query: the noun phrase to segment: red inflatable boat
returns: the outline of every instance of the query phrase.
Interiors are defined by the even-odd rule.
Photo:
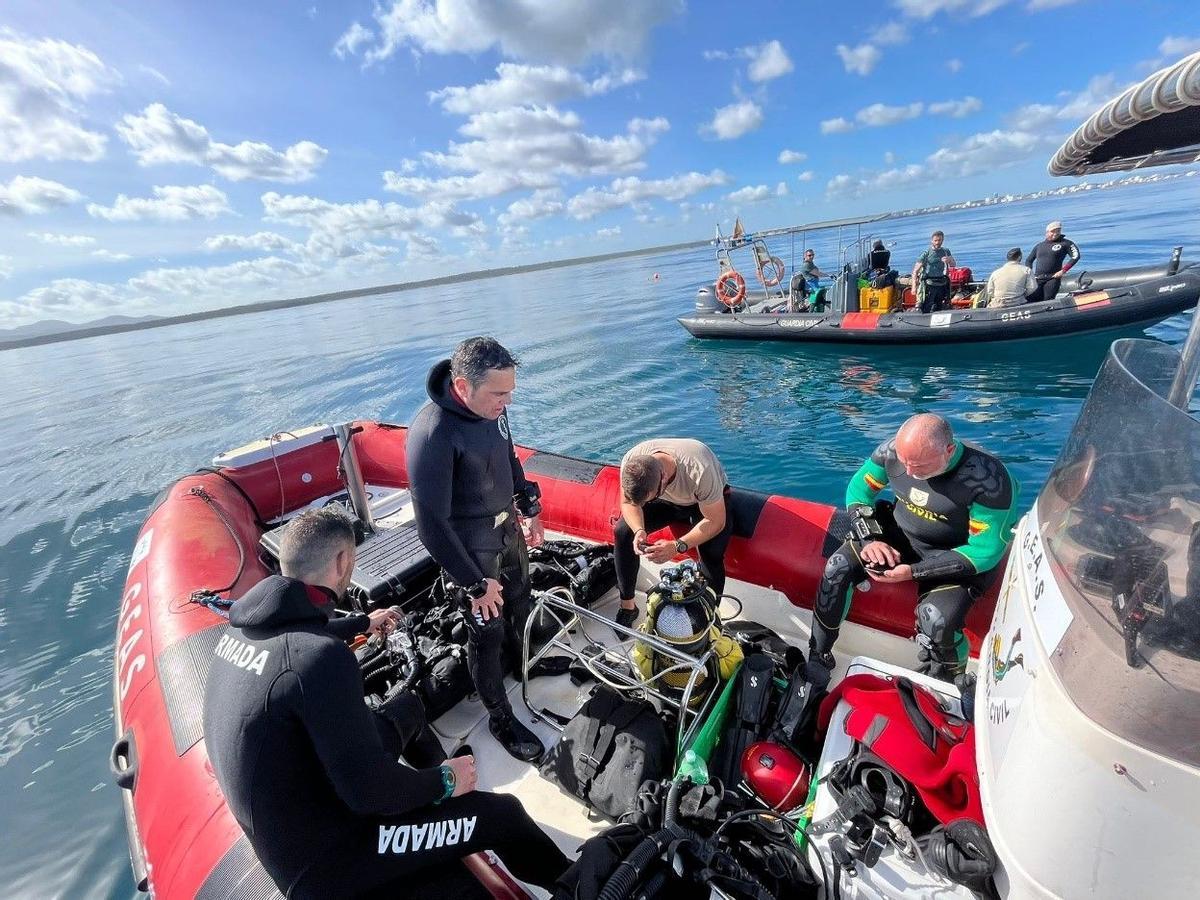
[[[260,539],[275,524],[297,510],[347,492],[341,464],[350,448],[369,490],[381,495],[407,487],[406,427],[359,421],[349,429],[349,445],[328,425],[284,433],[215,458],[215,468],[184,477],[167,488],[152,505],[132,553],[115,640],[114,705],[117,738],[111,763],[122,790],[131,855],[138,886],[158,897],[269,897],[274,890],[223,800],[207,758],[202,731],[204,685],[214,648],[224,628],[224,619],[192,596],[205,590],[234,599],[271,572],[269,558],[260,552]],[[734,534],[726,558],[729,578],[778,590],[796,606],[810,609],[825,559],[843,540],[849,521],[842,509],[792,498],[733,489]],[[619,470],[615,467],[518,447],[526,472],[542,486],[545,528],[573,539],[610,543],[619,507]],[[913,634],[915,595],[912,585],[876,585],[856,598],[849,620],[870,629],[906,638]],[[992,617],[995,590],[975,605],[967,623],[974,655]],[[495,897],[521,896],[502,870],[478,865],[474,870]],[[385,570],[371,574],[384,592],[403,593],[405,572]]]

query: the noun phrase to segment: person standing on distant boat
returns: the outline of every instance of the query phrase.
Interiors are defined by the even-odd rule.
[[[986,289],[988,298],[987,307],[992,308],[1001,308],[1023,304],[1028,295],[1037,290],[1037,284],[1030,268],[1021,263],[1022,251],[1018,248],[1013,248],[1008,251],[1005,263],[990,274]]]
[[[1081,258],[1081,253],[1077,245],[1062,234],[1062,221],[1051,221],[1046,227],[1045,240],[1036,245],[1025,260],[1025,265],[1032,267],[1037,287],[1026,298],[1027,302],[1035,302],[1054,299],[1057,294],[1062,278]]]
[[[919,306],[919,313],[929,313],[949,307],[949,278],[948,267],[957,266],[951,251],[944,246],[944,233],[938,229],[931,234],[931,245],[918,259],[914,265],[912,276],[912,283],[915,291],[922,292],[918,289],[923,288],[923,293]]]
[[[938,415],[920,414],[907,419],[894,438],[880,445],[852,478],[846,492],[846,506],[861,524],[827,561],[814,604],[810,656],[814,663],[832,671],[834,660],[831,651],[851,603],[854,587],[867,578],[884,583],[916,582],[919,655],[930,674],[948,681],[964,670],[968,647],[961,629],[971,605],[988,587],[1010,543],[1019,488],[997,457],[956,439],[948,422]],[[895,493],[895,504],[875,501],[887,486]]]
[[[663,438],[640,442],[626,453],[620,467],[621,491],[621,515],[614,527],[614,552],[620,605],[615,622],[628,628],[636,621],[638,613],[634,598],[640,556],[660,565],[691,549],[698,548],[701,572],[718,598],[724,590],[725,578],[724,555],[733,531],[729,506],[730,489],[723,468],[711,449],[697,439]],[[690,527],[679,539],[661,539],[649,545],[646,534],[672,523],[682,523]]]
[[[427,389],[430,400],[415,416],[407,437],[407,464],[416,523],[422,542],[460,591],[468,608],[468,665],[478,694],[489,715],[489,730],[511,756],[528,763],[541,758],[545,749],[538,737],[515,717],[503,683],[506,670],[516,671],[525,625],[532,607],[527,547],[543,543],[539,487],[527,479],[515,452],[506,411],[515,388],[518,359],[491,337],[474,337],[459,343],[451,358],[437,363],[428,374]]]
[[[397,619],[393,613],[377,610],[369,616],[330,618],[349,585],[357,554],[352,520],[334,506],[302,513],[288,524],[280,545],[280,574],[266,577],[231,605],[228,627],[215,646],[204,695],[203,726],[208,758],[229,809],[268,875],[289,898],[382,896],[385,889],[419,886],[426,871],[483,850],[495,850],[517,877],[550,889],[569,862],[512,795],[476,791],[476,765],[471,754],[449,759],[429,729],[419,758],[389,715],[374,714],[365,703],[361,667],[344,640],[354,632],[384,633]],[[412,727],[425,724],[418,699]],[[402,751],[416,769],[398,761]]]

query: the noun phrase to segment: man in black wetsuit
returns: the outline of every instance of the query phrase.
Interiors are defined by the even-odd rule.
[[[343,640],[350,633],[387,628],[388,613],[330,620],[334,604],[348,586],[355,559],[354,532],[349,520],[331,507],[303,514],[290,524],[281,545],[281,575],[268,576],[232,605],[229,630],[218,641],[206,687],[203,720],[207,753],[227,803],[265,869],[282,892],[293,898],[348,896],[419,883],[422,871],[448,864],[485,848],[497,851],[518,878],[549,888],[568,862],[513,796],[474,791],[476,776],[473,756],[445,760],[436,736],[427,733],[424,747],[405,741],[387,715],[374,715],[365,704],[359,664]],[[400,748],[421,768],[414,769],[396,760]]]
[[[1059,220],[1048,223],[1045,234],[1045,240],[1036,245],[1025,260],[1025,265],[1032,268],[1038,288],[1026,296],[1026,302],[1035,302],[1052,299],[1057,295],[1062,277],[1081,259],[1081,253],[1076,244],[1062,234],[1062,224]]]
[[[850,481],[845,502],[852,514],[874,523],[869,538],[847,540],[828,559],[815,601],[810,656],[827,669],[833,669],[832,648],[849,607],[855,585],[868,577],[879,582],[917,581],[917,618],[919,653],[932,675],[950,680],[965,668],[968,647],[961,630],[972,601],[986,589],[1010,542],[1019,488],[1000,461],[983,450],[956,440],[948,423],[938,415],[924,414],[911,417],[892,439],[879,446]],[[896,505],[874,502],[884,487],[892,488]]]
[[[538,485],[527,480],[513,447],[506,410],[515,387],[516,359],[492,337],[475,337],[459,343],[451,359],[438,362],[428,374],[427,391],[431,400],[415,416],[407,438],[407,463],[417,527],[423,543],[469,602],[468,627],[468,665],[478,693],[489,714],[489,730],[511,755],[526,762],[539,759],[545,750],[537,736],[515,717],[504,687],[505,668],[516,669],[525,625],[531,606],[527,545],[536,546],[543,541]],[[522,521],[529,537],[522,534]]]

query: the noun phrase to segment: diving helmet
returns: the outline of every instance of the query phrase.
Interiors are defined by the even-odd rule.
[[[742,756],[741,769],[744,779],[756,796],[765,804],[777,812],[786,813],[805,802],[809,790],[810,774],[807,766],[797,755],[783,745],[763,740],[749,746]]]

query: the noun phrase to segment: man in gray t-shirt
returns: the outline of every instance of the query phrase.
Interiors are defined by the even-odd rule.
[[[638,616],[634,598],[640,555],[659,565],[698,547],[701,571],[718,597],[723,590],[725,580],[724,555],[733,529],[728,507],[728,486],[723,467],[709,448],[700,441],[682,438],[664,438],[642,441],[626,453],[621,464],[621,517],[614,527],[616,574],[621,605],[616,620],[619,625],[631,626]],[[647,533],[677,522],[691,527],[678,540],[662,539],[648,544]]]
[[[957,265],[950,250],[943,246],[944,238],[943,232],[939,230],[931,234],[931,246],[919,257],[914,265],[912,276],[913,289],[922,297],[919,307],[919,312],[928,313],[949,307],[949,277],[948,268]]]

